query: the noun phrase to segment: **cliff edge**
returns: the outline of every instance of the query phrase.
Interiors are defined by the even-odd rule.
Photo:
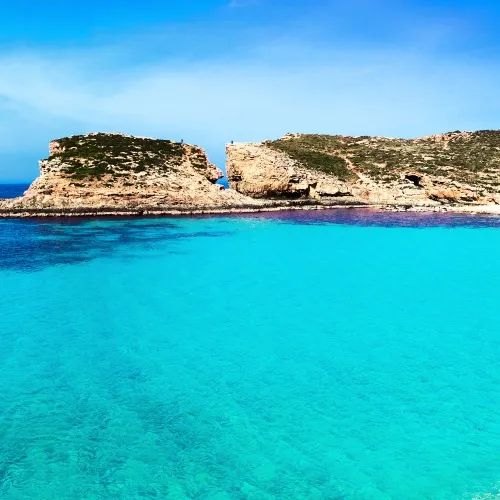
[[[281,139],[259,143],[240,143],[227,145],[227,177],[231,187],[242,194],[256,198],[309,199],[323,202],[343,199],[355,202],[375,204],[423,206],[438,206],[447,204],[472,205],[500,205],[500,131],[457,132],[414,139],[398,139],[364,136],[358,137],[303,134],[288,134]]]
[[[223,207],[256,202],[234,191],[227,191],[215,182],[224,176],[221,171],[208,161],[205,151],[197,146],[157,139],[143,138],[120,134],[96,133],[69,137],[52,141],[49,146],[49,158],[40,161],[40,175],[32,184],[22,197],[0,201],[0,210],[20,210],[25,209],[44,210],[119,208],[130,209],[141,207]]]
[[[49,158],[40,161],[40,175],[22,197],[0,201],[0,216],[159,214],[233,212],[350,206],[368,206],[397,209],[479,211],[486,213],[500,213],[500,131],[456,132],[414,139],[398,139],[364,136],[359,137],[300,134],[288,134],[281,139],[255,143],[240,143],[227,145],[227,176],[231,189],[227,190],[215,182],[223,176],[222,172],[210,163],[204,150],[197,146],[163,140],[108,133],[96,133],[69,137],[52,141],[49,147]]]

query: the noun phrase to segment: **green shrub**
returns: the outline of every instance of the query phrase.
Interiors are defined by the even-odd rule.
[[[392,139],[366,136],[356,137],[319,135],[307,134],[264,143],[270,148],[284,152],[307,168],[331,174],[343,179],[351,178],[358,172],[375,178],[396,180],[409,171],[421,172],[428,175],[445,176],[464,182],[485,182],[490,184],[500,178],[500,131],[485,130],[466,135],[445,134],[446,142],[429,139]]]
[[[348,168],[346,161],[342,158],[336,155],[321,150],[321,148],[325,148],[329,146],[328,136],[319,136],[318,145],[314,141],[313,136],[304,136],[298,139],[285,139],[265,142],[267,146],[280,151],[284,152],[307,168],[334,175],[344,180],[355,176]]]
[[[181,164],[185,153],[184,145],[166,140],[133,137],[116,134],[91,134],[63,138],[56,141],[63,148],[63,152],[50,156],[49,160],[57,158],[64,162],[64,172],[69,176],[77,180],[93,178],[100,180],[104,175],[124,175],[128,172],[142,172],[154,167],[161,171],[170,170],[173,166]]]

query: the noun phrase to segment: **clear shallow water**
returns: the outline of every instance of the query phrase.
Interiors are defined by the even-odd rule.
[[[292,499],[351,500],[500,498],[500,404],[499,218],[406,214],[374,214],[367,211],[340,211],[226,218],[81,220],[0,220],[0,499]]]

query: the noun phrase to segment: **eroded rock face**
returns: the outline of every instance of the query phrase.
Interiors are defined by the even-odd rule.
[[[40,161],[40,175],[21,198],[0,201],[0,208],[7,209],[30,208],[34,209],[93,208],[113,207],[120,208],[171,206],[203,207],[207,206],[222,207],[256,202],[235,191],[228,191],[214,182],[223,177],[222,172],[208,161],[204,150],[196,146],[160,140],[128,136],[120,134],[91,134],[52,141],[49,147],[50,155],[48,159]]]
[[[458,132],[411,140],[365,137],[325,136],[290,134],[276,141],[267,141],[263,143],[240,143],[227,145],[227,176],[231,187],[242,194],[257,198],[302,198],[322,200],[331,200],[342,197],[353,201],[381,204],[436,205],[449,203],[468,204],[500,204],[500,132],[492,131],[477,132]]]
[[[221,209],[289,207],[369,204],[406,207],[438,207],[445,204],[484,206],[500,205],[500,131],[484,131],[480,132],[457,132],[411,140],[376,137],[357,137],[290,134],[276,141],[227,145],[227,176],[232,189],[226,190],[215,182],[222,177],[222,172],[209,162],[203,148],[169,141],[114,134],[92,134],[63,138],[50,143],[48,159],[40,161],[40,176],[21,197],[11,200],[0,200],[0,215],[14,215],[25,209],[28,216],[38,210],[50,209],[64,215],[74,209],[154,209],[158,208]]]
[[[226,149],[227,157],[227,177],[232,189],[249,196],[257,198],[314,198],[318,199],[322,196],[352,196],[351,190],[348,183],[332,176],[309,170],[285,153],[274,150],[261,143],[241,143],[228,145]]]

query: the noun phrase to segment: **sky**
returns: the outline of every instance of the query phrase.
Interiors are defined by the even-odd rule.
[[[31,181],[38,175],[38,160],[47,156],[50,139],[91,132],[116,132],[184,141],[205,147],[212,162],[224,167],[224,145],[231,141],[258,141],[279,137],[288,132],[415,137],[455,130],[500,129],[500,2],[485,0],[190,0],[173,2],[166,0],[87,0],[83,2],[24,0],[0,0],[0,182]]]

